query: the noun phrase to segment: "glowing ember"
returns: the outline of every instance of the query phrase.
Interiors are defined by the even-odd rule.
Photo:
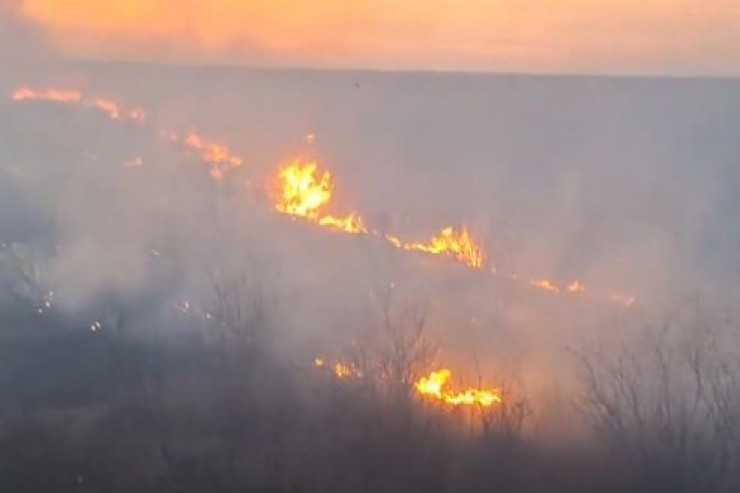
[[[424,397],[437,400],[453,406],[468,405],[476,405],[484,407],[490,407],[498,403],[502,402],[501,392],[497,389],[476,389],[472,388],[461,391],[456,391],[449,388],[449,381],[451,377],[451,370],[444,368],[437,371],[433,371],[427,376],[421,378],[414,383],[414,387],[418,394]]]

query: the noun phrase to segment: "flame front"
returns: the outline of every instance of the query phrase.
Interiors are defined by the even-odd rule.
[[[481,268],[483,264],[482,250],[475,242],[466,227],[459,231],[452,227],[447,227],[427,242],[406,242],[393,235],[381,236],[378,231],[368,229],[358,212],[339,217],[323,213],[331,201],[333,193],[333,183],[331,174],[327,171],[319,172],[316,161],[305,162],[295,161],[279,170],[280,192],[275,208],[281,213],[298,217],[327,228],[353,234],[367,234],[384,238],[390,245],[401,250],[422,252],[435,255],[447,255],[472,268]]]
[[[275,208],[278,212],[300,218],[324,228],[343,233],[369,235],[383,240],[396,249],[449,257],[472,269],[482,269],[486,264],[482,249],[474,240],[467,228],[457,229],[448,225],[426,242],[402,240],[399,236],[382,233],[366,226],[360,214],[353,212],[344,216],[325,214],[333,195],[332,175],[327,171],[320,173],[316,161],[302,162],[297,160],[279,170],[280,192]],[[140,107],[128,108],[110,99],[85,95],[81,91],[52,88],[40,90],[25,86],[16,88],[11,97],[14,102],[44,101],[68,105],[77,105],[102,112],[111,120],[127,120],[143,124],[147,118],[147,112]],[[209,165],[211,177],[216,181],[222,181],[229,172],[243,165],[243,159],[231,151],[227,145],[205,138],[193,132],[187,133],[181,138],[176,132],[159,129],[159,135],[196,152],[201,161]],[[585,286],[577,280],[562,287],[547,279],[534,279],[528,284],[546,292],[575,294],[586,292]],[[589,291],[591,298],[604,300],[629,308],[637,302],[632,295],[596,293]],[[139,158],[123,163],[129,167],[139,167],[144,163]],[[313,134],[306,136],[307,142],[314,142]],[[496,269],[491,269],[492,275],[497,275]]]
[[[449,382],[451,378],[451,371],[446,368],[431,372],[428,376],[421,377],[414,384],[414,388],[419,395],[428,398],[434,399],[453,406],[468,405],[478,405],[484,407],[489,407],[502,402],[502,398],[500,390],[496,389],[478,389],[472,388],[461,391],[455,391],[449,387]]]

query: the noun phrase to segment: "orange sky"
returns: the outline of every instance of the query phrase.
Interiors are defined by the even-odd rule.
[[[201,62],[232,62],[249,64],[491,70],[495,71],[740,74],[740,0],[251,0],[21,0],[24,15],[42,26],[54,46],[71,56]]]

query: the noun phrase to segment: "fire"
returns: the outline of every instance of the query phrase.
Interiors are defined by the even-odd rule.
[[[571,293],[580,293],[585,292],[586,288],[585,287],[580,281],[576,280],[572,282],[567,286],[567,291]]]
[[[485,389],[470,388],[461,391],[457,391],[450,388],[449,384],[452,374],[448,368],[442,368],[418,379],[412,386],[417,394],[423,397],[436,400],[452,406],[476,406],[489,407],[502,402],[502,395],[500,390],[495,388]],[[313,363],[316,368],[327,370],[337,379],[362,378],[364,374],[352,363],[335,362],[330,365],[324,358],[316,357]]]
[[[274,208],[281,213],[299,218],[330,230],[351,234],[369,235],[383,240],[396,249],[449,257],[472,269],[483,269],[486,263],[482,248],[476,242],[467,228],[446,227],[426,242],[408,241],[396,235],[382,233],[367,226],[360,214],[353,212],[344,216],[335,216],[325,212],[331,202],[334,186],[331,174],[327,171],[319,172],[319,165],[314,161],[303,162],[296,160],[283,167],[279,173],[280,188]],[[47,101],[60,104],[77,105],[98,110],[113,120],[126,120],[142,123],[146,121],[147,112],[141,107],[125,108],[114,100],[98,97],[90,97],[77,90],[50,88],[40,91],[23,85],[12,92],[12,100],[17,102],[34,101]],[[228,172],[242,166],[243,159],[231,151],[227,145],[206,138],[194,132],[187,133],[181,138],[177,133],[159,129],[159,135],[196,152],[199,158],[210,166],[210,176],[217,181],[223,180]],[[554,282],[547,279],[536,279],[528,282],[532,286],[551,293],[567,292],[573,294],[586,292],[585,286],[577,280],[561,288]],[[627,308],[633,306],[637,300],[633,296],[620,294],[598,295],[592,297],[619,304]],[[139,157],[123,164],[132,167],[142,166],[143,162]],[[305,137],[310,144],[316,138],[312,133]],[[491,269],[492,275],[498,275],[495,269]]]
[[[331,200],[333,192],[333,186],[331,174],[327,171],[319,174],[317,162],[313,161],[302,163],[298,161],[294,161],[281,169],[279,173],[280,187],[278,200],[275,206],[276,210],[284,214],[299,217],[327,228],[353,234],[367,234],[368,232],[361,217],[357,213],[352,213],[344,217],[338,217],[322,213]]]
[[[330,202],[333,194],[333,183],[331,174],[327,171],[319,173],[316,161],[305,162],[294,161],[279,171],[280,191],[277,203],[274,207],[281,213],[298,217],[328,228],[352,234],[370,234],[380,238],[380,233],[367,227],[359,214],[353,213],[343,217],[338,217],[322,213]],[[447,227],[427,242],[406,242],[393,235],[382,236],[386,241],[396,248],[409,251],[416,251],[438,255],[447,255],[472,268],[481,268],[483,264],[483,256],[481,248],[477,245],[466,227],[459,231],[452,227]]]
[[[120,119],[120,111],[118,107],[114,102],[100,98],[96,98],[93,102],[93,106],[99,109],[108,114],[111,119]]]
[[[86,107],[98,109],[107,115],[109,119],[118,120],[125,119],[141,123],[146,120],[146,113],[142,108],[138,107],[130,109],[125,109],[118,103],[110,99],[99,97],[85,97],[80,91],[74,90],[67,90],[51,88],[44,90],[36,90],[29,87],[21,87],[16,89],[12,95],[12,100],[17,102],[34,101],[47,101],[61,104],[76,105],[81,105]]]
[[[329,366],[324,359],[320,357],[316,357],[314,360],[314,365],[316,368],[327,369],[337,378],[341,379],[354,378],[358,378],[362,377],[362,373],[354,364],[348,363],[336,362]]]
[[[217,181],[223,180],[227,172],[242,166],[243,162],[242,158],[232,153],[228,146],[205,138],[198,134],[191,132],[182,139],[175,133],[169,133],[169,139],[174,142],[180,142],[181,140],[186,147],[197,152],[200,158],[211,166],[210,170],[210,174],[213,179]]]
[[[279,175],[282,185],[282,193],[280,202],[276,205],[277,210],[283,213],[313,219],[317,218],[320,210],[330,201],[332,194],[331,174],[325,171],[320,178],[316,178],[317,162],[309,162],[305,164],[294,162],[280,170]]]
[[[452,227],[446,227],[440,233],[435,236],[427,243],[414,243],[401,245],[404,249],[412,251],[418,251],[435,254],[444,254],[452,256],[462,263],[472,268],[483,268],[483,256],[481,248],[474,242],[468,230],[465,228],[458,232]],[[397,242],[389,240],[393,245]]]
[[[336,363],[332,369],[335,375],[339,378],[345,378],[352,377],[357,375],[357,370],[353,366],[345,365],[341,363]]]
[[[71,104],[80,103],[82,100],[82,95],[79,91],[70,90],[48,89],[44,91],[37,91],[27,87],[22,87],[15,90],[12,96],[13,101],[43,100]]]
[[[61,104],[78,105],[99,110],[113,120],[127,120],[142,123],[146,121],[147,112],[142,107],[125,108],[114,100],[103,98],[98,96],[88,97],[78,90],[67,90],[50,88],[45,90],[36,90],[29,87],[20,87],[13,92],[12,99],[17,102],[34,101],[47,101]],[[183,139],[177,133],[161,131],[161,135],[174,142],[182,142],[184,146],[197,152],[199,157],[210,166],[210,175],[214,180],[219,181],[223,179],[227,172],[239,167],[243,164],[242,158],[236,155],[225,145],[203,137],[193,132],[188,133]]]
[[[533,280],[529,282],[529,284],[542,290],[554,293],[559,293],[561,289],[551,281],[547,279],[539,279],[537,280]]]
[[[449,387],[449,381],[452,375],[450,369],[444,368],[436,371],[433,371],[427,376],[422,377],[414,383],[414,388],[419,395],[437,400],[453,406],[468,405],[478,405],[484,407],[489,407],[502,402],[502,398],[500,390],[496,389],[478,389],[472,388],[461,391],[455,391]]]
[[[324,216],[318,221],[319,225],[342,231],[350,234],[367,233],[367,229],[364,225],[363,221],[361,217],[353,213],[345,217],[339,218],[332,216]]]

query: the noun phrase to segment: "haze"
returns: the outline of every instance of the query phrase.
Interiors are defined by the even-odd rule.
[[[0,5],[0,294],[0,488],[12,491],[225,491],[736,491],[740,474],[740,377],[736,299],[740,293],[740,106],[738,8],[734,2],[308,2],[111,2],[7,0]]]

